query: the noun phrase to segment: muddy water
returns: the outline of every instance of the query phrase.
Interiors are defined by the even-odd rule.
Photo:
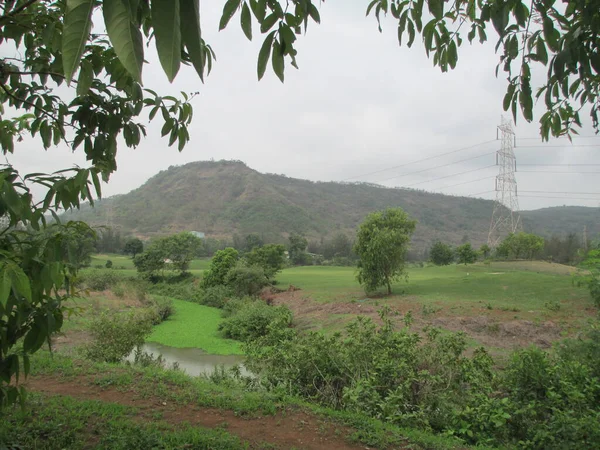
[[[227,369],[236,365],[242,365],[244,357],[241,355],[215,355],[207,354],[200,349],[194,348],[177,348],[166,346],[158,343],[146,342],[143,347],[144,351],[152,354],[156,357],[160,354],[164,359],[167,367],[172,367],[173,363],[178,363],[180,369],[184,370],[186,374],[193,376],[197,376],[201,374],[210,374],[217,367],[222,365]],[[242,368],[242,373],[247,375],[247,372]]]

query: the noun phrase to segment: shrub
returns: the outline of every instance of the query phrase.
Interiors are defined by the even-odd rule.
[[[92,340],[84,349],[84,353],[86,357],[94,361],[113,362],[119,362],[129,355],[136,348],[142,346],[148,334],[150,333],[152,325],[151,318],[147,315],[131,313],[127,314],[121,314],[105,312],[91,322],[89,330],[92,336]]]
[[[117,283],[112,289],[112,293],[118,298],[123,298],[125,295],[125,289],[123,283]]]
[[[277,329],[246,345],[246,367],[257,374],[267,386],[284,388],[291,394],[314,400],[328,406],[363,413],[406,426],[418,426],[443,430],[456,409],[460,408],[478,392],[489,392],[492,361],[483,349],[477,350],[471,358],[465,357],[466,337],[461,334],[443,336],[434,330],[430,331],[424,343],[418,334],[405,330],[395,331],[387,315],[383,313],[384,326],[378,327],[370,318],[359,317],[346,327],[345,334],[325,335],[319,332],[299,333],[292,329]]]
[[[153,324],[156,325],[164,321],[174,313],[174,308],[172,299],[165,297],[159,296],[155,296],[152,301]]]
[[[225,280],[229,271],[234,267],[235,267],[239,258],[239,253],[233,248],[230,247],[216,252],[211,261],[209,269],[205,271],[202,281],[202,288],[212,287],[225,284]]]
[[[194,301],[197,295],[197,289],[192,282],[188,280],[175,283],[165,282],[165,281],[158,283],[149,285],[148,290],[151,293],[161,296],[174,298],[187,301]]]
[[[245,296],[256,296],[261,291],[263,287],[267,286],[269,282],[262,268],[257,266],[247,266],[243,263],[239,263],[229,271],[225,279],[225,284],[232,289],[235,295],[240,297]]]
[[[111,269],[113,266],[113,262],[111,260],[107,260],[105,264],[105,266],[107,269]]]
[[[198,291],[195,297],[195,301],[203,305],[219,308],[223,308],[228,299],[232,297],[233,293],[232,289],[227,286],[219,285],[217,286],[209,287],[202,289]]]
[[[231,316],[222,322],[219,326],[225,337],[245,341],[253,340],[265,335],[273,328],[286,328],[290,326],[292,321],[292,313],[287,307],[283,306],[272,307],[260,300],[251,302],[247,302]]]
[[[119,282],[127,278],[117,272],[108,270],[98,269],[90,269],[80,272],[78,279],[78,284],[93,291],[103,291],[111,288]]]

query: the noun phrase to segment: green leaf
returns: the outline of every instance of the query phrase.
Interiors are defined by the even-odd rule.
[[[12,284],[11,280],[10,275],[6,269],[6,264],[0,273],[0,303],[4,308],[6,305]]]
[[[179,0],[152,0],[151,6],[152,18],[152,22],[155,34],[156,46],[161,65],[170,82],[172,82],[179,71],[181,58],[181,37],[180,14],[180,5]]]
[[[259,52],[257,69],[259,81],[263,77],[266,70],[266,68],[271,52],[273,41],[275,34],[275,30],[266,37]]]
[[[241,25],[242,29],[248,40],[252,40],[252,22],[250,9],[247,3],[244,3],[242,9],[241,16],[240,21],[241,19]]]
[[[308,12],[310,16],[316,23],[320,24],[320,15],[318,10],[314,3],[310,3],[308,7]]]
[[[62,38],[62,52],[63,68],[67,83],[71,82],[72,78],[78,67],[91,31],[92,21],[92,14],[94,7],[95,0],[66,0],[66,4]]]
[[[514,93],[516,89],[516,85],[514,84],[510,84],[507,89],[507,92],[503,100],[503,108],[506,112],[509,108],[514,95]]]
[[[12,286],[15,291],[19,294],[24,297],[30,302],[32,301],[32,296],[30,283],[29,279],[25,273],[20,267],[11,265],[9,268],[9,274],[12,281]]]
[[[132,22],[129,15],[129,9],[123,0],[104,0],[103,5],[103,11],[104,19],[108,35],[117,56],[123,66],[135,80],[141,84],[143,60],[144,56],[142,35],[140,31]]]
[[[204,69],[205,63],[204,50],[202,46],[202,41],[200,23],[200,19],[199,0],[180,0],[180,17],[182,40],[186,48],[192,63],[201,80],[204,81]]]
[[[536,48],[537,60],[544,64],[545,65],[547,65],[548,60],[548,56],[546,48],[544,41],[541,37],[538,37],[536,44]]]
[[[84,59],[81,64],[81,68],[79,74],[76,92],[78,96],[82,96],[87,95],[91,86],[93,79],[93,67],[90,61]]]
[[[224,29],[227,25],[239,7],[242,0],[228,0],[225,4],[223,8],[223,12],[220,21],[219,27],[219,31]]]
[[[261,33],[265,33],[271,29],[278,20],[279,19],[277,15],[275,14],[271,14],[265,18],[260,27]]]
[[[281,81],[284,82],[284,69],[285,67],[284,62],[284,58],[281,45],[277,40],[273,43],[272,62],[272,66],[275,73]]]
[[[434,18],[438,20],[442,19],[442,18],[444,14],[443,9],[444,11],[444,0],[427,0],[428,8],[430,12],[434,17]]]

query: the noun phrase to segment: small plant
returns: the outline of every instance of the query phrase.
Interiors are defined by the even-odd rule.
[[[262,301],[258,300],[251,302],[247,302],[234,314],[220,324],[219,328],[226,337],[243,341],[250,341],[265,335],[273,328],[286,328],[290,326],[292,321],[292,313],[287,307],[283,306],[272,307]]]
[[[487,303],[485,307],[487,308],[485,309],[492,310],[493,310],[493,307],[491,303]]]
[[[545,302],[544,306],[549,310],[555,312],[559,311],[561,309],[561,305],[559,301],[555,300],[551,301]]]
[[[118,298],[122,299],[125,295],[125,289],[122,283],[119,283],[112,288],[112,293]]]
[[[431,305],[428,305],[424,304],[422,307],[422,315],[426,317],[427,316],[432,315],[440,311],[441,309],[442,308]]]
[[[133,313],[123,314],[105,312],[91,322],[89,330],[92,336],[92,340],[84,349],[84,354],[87,358],[95,361],[110,362],[120,362],[131,353],[134,349],[143,345],[146,337],[150,332],[152,327],[152,322],[148,316]]]
[[[113,262],[111,260],[107,260],[105,264],[105,268],[110,269],[113,267]]]

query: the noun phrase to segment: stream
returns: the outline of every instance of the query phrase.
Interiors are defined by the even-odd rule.
[[[180,369],[185,371],[186,374],[193,376],[212,373],[215,368],[223,365],[227,370],[237,364],[241,366],[241,371],[244,376],[250,374],[244,369],[243,365],[244,355],[214,355],[205,353],[203,350],[195,348],[176,348],[152,342],[146,342],[142,348],[147,353],[152,354],[156,357],[160,354],[165,359],[166,367],[171,368],[175,362],[178,363]]]

